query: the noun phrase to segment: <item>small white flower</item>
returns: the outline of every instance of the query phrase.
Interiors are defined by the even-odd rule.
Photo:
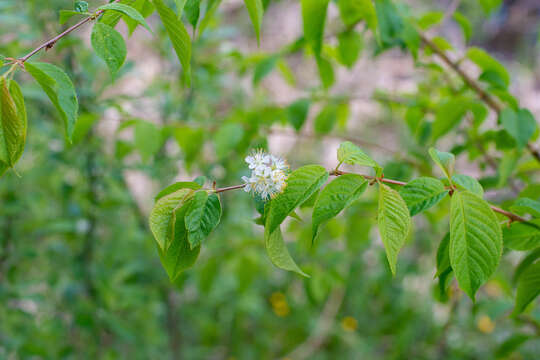
[[[246,185],[243,190],[247,192],[260,194],[261,197],[265,199],[269,197],[272,197],[281,192],[285,189],[286,185],[288,166],[285,160],[278,156],[268,154],[261,150],[257,150],[245,158],[245,160],[250,170],[252,170],[250,177],[243,176],[242,179]]]

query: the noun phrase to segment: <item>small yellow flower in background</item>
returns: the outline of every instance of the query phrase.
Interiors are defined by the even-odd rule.
[[[270,302],[272,306],[273,310],[276,315],[280,317],[284,317],[288,315],[290,313],[290,309],[286,300],[286,298],[284,294],[280,292],[275,292],[271,295],[270,300]]]
[[[489,334],[493,332],[495,328],[495,324],[491,319],[490,317],[486,315],[481,315],[477,321],[477,328],[482,332],[486,334]]]
[[[358,323],[356,319],[350,316],[347,316],[343,318],[341,322],[341,325],[344,330],[348,332],[352,332],[356,331],[358,327]]]

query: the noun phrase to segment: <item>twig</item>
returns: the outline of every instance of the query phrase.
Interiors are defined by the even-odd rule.
[[[232,186],[221,188],[219,188],[214,191],[217,193],[219,193],[231,190],[239,189],[243,188],[248,184],[241,184],[239,185]]]
[[[445,63],[458,74],[467,86],[472,90],[477,93],[481,100],[485,103],[498,115],[502,112],[503,108],[493,97],[480,86],[481,85],[471,77],[460,67],[458,62],[452,61],[444,50],[440,49],[437,45],[421,32],[418,33],[423,43],[431,49],[435,54],[441,58],[444,63]],[[538,161],[540,161],[540,151],[534,148],[532,144],[528,142],[527,148],[533,157]]]
[[[49,49],[53,47],[56,43],[59,40],[80,27],[90,21],[96,19],[100,15],[106,10],[99,10],[92,15],[80,21],[74,25],[70,27],[58,35],[42,44],[23,57],[18,59],[16,62],[22,65],[31,57],[43,49]],[[118,0],[114,0],[113,3],[120,1]]]

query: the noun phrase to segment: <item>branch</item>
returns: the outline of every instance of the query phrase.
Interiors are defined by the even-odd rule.
[[[505,216],[512,222],[528,222],[528,220],[516,214],[492,205],[490,205],[491,209],[496,212]],[[406,185],[407,183],[401,181],[383,178],[384,177],[378,178],[373,176],[358,174],[366,179],[371,180],[376,180],[381,182],[386,183],[402,186]],[[333,170],[328,173],[332,176],[338,176],[346,174],[350,174],[349,172],[345,172],[338,170]]]
[[[80,27],[90,21],[95,19],[101,15],[105,10],[99,10],[92,15],[80,21],[74,25],[70,27],[58,35],[42,44],[23,57],[15,60],[16,63],[23,64],[31,57],[43,49],[49,49],[53,47],[56,43],[59,40]],[[113,3],[120,1],[118,0],[114,0]]]
[[[248,184],[241,184],[239,185],[232,186],[221,188],[219,188],[214,191],[217,193],[219,193],[231,190],[239,189],[243,188]]]
[[[424,34],[419,31],[420,40],[427,46],[437,55],[441,58],[444,63],[445,63],[459,75],[467,86],[477,94],[483,102],[489,106],[498,116],[504,108],[491,96],[491,95],[482,88],[480,84],[466,73],[459,65],[459,63],[451,60],[446,52],[441,49]],[[527,148],[533,157],[538,161],[540,161],[540,151],[534,148],[532,144],[528,142]]]

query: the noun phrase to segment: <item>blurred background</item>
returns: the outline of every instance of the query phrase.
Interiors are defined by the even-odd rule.
[[[266,256],[261,227],[253,223],[256,213],[253,199],[242,191],[222,194],[223,220],[204,245],[197,264],[172,285],[162,267],[146,220],[158,190],[174,182],[204,176],[222,186],[237,185],[248,171],[243,159],[252,148],[262,147],[287,158],[293,168],[315,162],[331,168],[336,166],[336,149],[343,140],[353,141],[385,166],[385,177],[403,180],[433,172],[419,135],[412,132],[400,103],[442,81],[398,49],[379,49],[370,32],[360,27],[360,56],[351,66],[335,66],[335,82],[329,91],[322,91],[315,61],[301,49],[302,25],[299,1],[267,0],[260,47],[256,41],[243,0],[224,0],[202,36],[193,43],[193,87],[182,85],[180,65],[155,14],[147,18],[154,34],[138,27],[133,33],[123,20],[116,26],[128,43],[128,60],[114,84],[103,62],[90,50],[90,25],[60,41],[54,48],[38,56],[65,69],[74,81],[81,109],[73,144],[65,142],[61,122],[49,101],[25,73],[18,72],[28,108],[29,132],[25,153],[16,167],[19,177],[11,170],[0,181],[0,359],[488,359],[497,356],[518,359],[538,359],[540,343],[531,325],[509,317],[512,308],[511,267],[517,263],[520,255],[506,255],[496,275],[481,289],[474,304],[452,284],[447,288],[434,279],[436,247],[447,231],[447,202],[415,219],[413,235],[399,257],[397,276],[392,278],[376,228],[376,199],[371,188],[355,204],[325,226],[315,246],[311,247],[310,209],[298,212],[303,221],[287,221],[285,238],[293,255],[310,279],[274,268]],[[471,44],[485,48],[510,69],[512,93],[536,115],[540,115],[540,68],[537,60],[539,51],[540,1],[530,0],[436,1],[412,0],[399,3],[414,16],[430,10],[459,11],[472,21]],[[73,8],[72,0],[0,0],[0,54],[20,57],[67,26],[58,24],[58,10]],[[461,29],[450,17],[427,34],[446,37],[458,55],[466,49]],[[327,22],[326,52],[337,52],[332,34],[342,26],[335,1],[330,3]],[[488,181],[494,170],[460,156],[457,166],[461,172]],[[514,195],[511,186],[488,191],[487,198],[499,204]],[[460,143],[460,130],[442,141],[447,150]],[[320,117],[334,117],[332,131],[320,131]],[[526,342],[517,350],[509,340]],[[91,10],[104,3],[89,0]]]

